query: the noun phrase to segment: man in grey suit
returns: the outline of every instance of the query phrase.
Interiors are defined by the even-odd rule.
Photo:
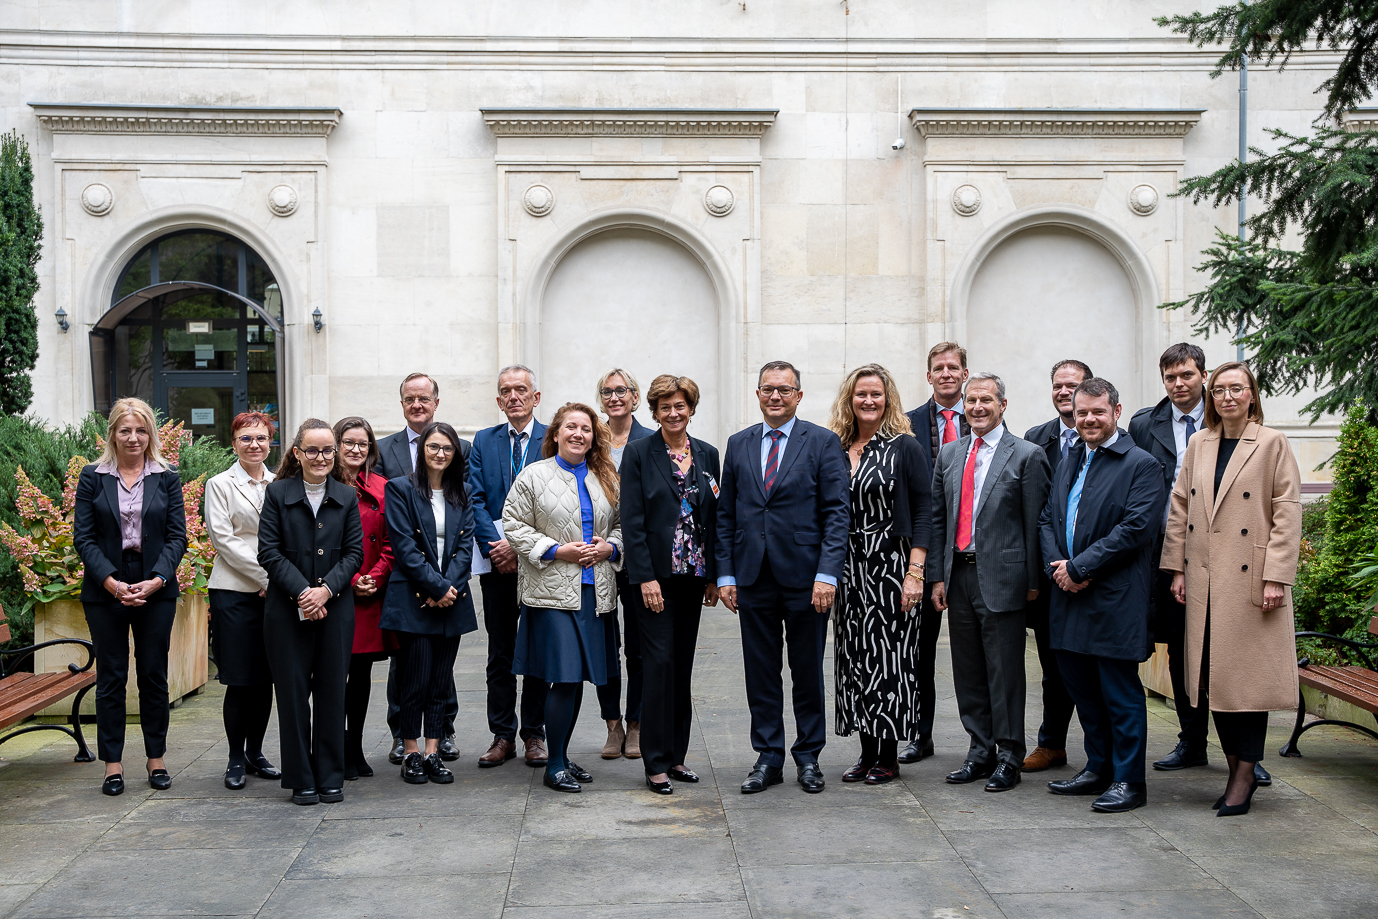
[[[1019,784],[1026,749],[1024,735],[1025,685],[1025,605],[1037,598],[1042,565],[1037,524],[1049,492],[1050,470],[1043,450],[1008,431],[1002,422],[1007,403],[1004,382],[993,373],[971,373],[965,392],[965,414],[971,426],[970,434],[942,447],[935,463],[932,490],[932,534],[926,568],[936,608],[947,610],[954,682],[960,718],[971,739],[964,766],[945,777],[948,784],[967,784],[987,777],[986,792],[1006,791]]]

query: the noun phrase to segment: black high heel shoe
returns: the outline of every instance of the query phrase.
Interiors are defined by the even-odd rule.
[[[668,780],[661,782],[656,782],[647,774],[645,781],[647,787],[657,794],[662,795],[672,795],[674,790],[672,783]]]
[[[1230,816],[1243,815],[1249,812],[1252,798],[1260,783],[1255,776],[1245,801],[1238,805],[1231,805],[1223,803],[1224,799],[1222,796],[1222,802],[1217,812],[1217,817],[1226,817]]]
[[[118,796],[124,793],[125,787],[124,779],[122,773],[117,773],[106,776],[101,787],[102,793],[109,796]]]

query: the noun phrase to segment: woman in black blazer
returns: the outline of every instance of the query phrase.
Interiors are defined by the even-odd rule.
[[[665,374],[654,379],[646,399],[660,430],[647,437],[627,444],[621,467],[621,512],[627,576],[643,601],[638,610],[644,678],[642,745],[647,786],[659,794],[673,793],[672,779],[695,783],[699,777],[685,766],[692,717],[691,676],[702,605],[715,606],[718,598],[714,557],[720,466],[718,449],[687,434],[687,427],[699,401],[699,389],[691,379]]]
[[[129,637],[132,630],[140,713],[150,786],[161,791],[172,784],[163,762],[169,718],[168,653],[178,594],[177,570],[186,547],[186,526],[182,488],[177,471],[162,459],[154,411],[143,400],[128,398],[117,401],[110,412],[104,450],[99,462],[81,470],[75,497],[73,540],[85,568],[80,596],[95,649],[97,678],[96,707],[99,758],[106,763],[103,793],[116,796],[124,791],[122,756],[124,746]]]
[[[362,531],[356,490],[338,479],[338,448],[331,426],[317,418],[303,421],[266,494],[260,520],[257,559],[270,578],[265,599],[264,636],[278,702],[283,787],[293,789],[293,802],[300,805],[343,801],[346,679],[351,656],[354,628],[354,602],[351,582],[362,561]]]
[[[445,710],[461,636],[478,628],[469,585],[474,525],[459,436],[449,424],[433,421],[420,434],[416,468],[408,477],[389,480],[385,489],[384,509],[395,566],[387,588],[380,625],[396,634],[400,647],[397,674],[399,733],[405,749],[400,777],[409,784],[453,783],[453,774],[444,764],[437,748],[445,733]],[[417,746],[424,726],[424,756]]]

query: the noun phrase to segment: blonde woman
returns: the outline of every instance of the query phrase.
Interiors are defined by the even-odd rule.
[[[836,734],[861,734],[861,757],[843,776],[843,781],[882,785],[898,777],[898,742],[917,733],[918,697],[914,665],[918,658],[919,610],[923,593],[923,573],[931,524],[929,487],[920,446],[903,411],[893,376],[879,364],[867,364],[848,374],[832,407],[829,426],[845,446],[850,466],[851,518],[846,562],[834,605]]]
[[[132,631],[141,723],[150,786],[160,791],[172,784],[164,763],[169,716],[168,652],[178,593],[177,570],[187,545],[183,496],[178,474],[161,456],[157,423],[152,408],[141,399],[129,398],[116,401],[109,416],[105,446],[99,461],[81,470],[76,493],[74,513],[74,544],[85,566],[80,597],[95,648],[97,677],[96,708],[98,756],[106,765],[102,792],[114,796],[124,793],[122,757],[124,743],[129,640]]]

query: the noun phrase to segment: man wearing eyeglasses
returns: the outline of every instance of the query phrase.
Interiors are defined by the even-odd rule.
[[[828,429],[795,417],[802,395],[799,372],[789,362],[766,363],[758,377],[757,395],[764,420],[730,437],[724,458],[718,507],[716,556],[720,594],[727,608],[739,615],[752,744],[759,757],[741,788],[743,794],[759,793],[783,781],[785,738],[783,714],[782,655],[787,644],[797,737],[790,751],[796,764],[799,785],[808,793],[822,792],[825,780],[817,760],[826,739],[823,662],[829,615],[845,559],[850,518],[849,467],[839,438]]]
[[[439,402],[439,387],[435,380],[425,373],[416,372],[407,375],[399,389],[406,428],[378,441],[379,459],[377,470],[385,479],[408,477],[416,467],[421,433],[434,419]],[[400,710],[397,700],[396,677],[396,655],[390,662],[387,690],[388,709],[387,720],[393,735],[393,744],[388,761],[400,766],[405,757],[402,740],[399,735],[400,723]],[[457,695],[451,682],[445,715],[445,736],[440,740],[439,753],[444,761],[455,761],[460,755],[454,740],[454,721],[458,711]],[[463,466],[467,476],[471,444],[463,438],[459,441]]]

